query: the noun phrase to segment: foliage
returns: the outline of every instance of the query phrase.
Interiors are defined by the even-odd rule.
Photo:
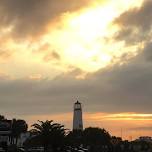
[[[79,130],[74,130],[72,131],[71,131],[67,134],[66,139],[67,145],[70,146],[75,147],[79,147],[83,142],[83,131]]]
[[[117,145],[122,142],[122,138],[120,137],[112,136],[111,138],[111,142],[113,145],[113,146]]]
[[[86,128],[83,133],[83,136],[84,144],[89,145],[109,145],[110,143],[111,137],[109,133],[104,129],[98,128],[88,127],[90,128]]]
[[[57,123],[53,123],[52,119],[51,121],[46,120],[46,121],[42,122],[44,121],[37,121],[39,122],[32,125],[33,129],[31,131],[40,141],[44,147],[45,152],[47,152],[49,149],[50,146],[54,151],[57,151],[57,149],[62,148],[64,144],[65,132],[64,126]]]
[[[28,127],[28,126],[25,120],[18,119],[20,120],[13,119],[12,124],[11,136],[12,140],[11,138],[11,143],[14,143],[14,140],[16,145],[17,143],[17,141],[21,133],[25,133],[27,131]]]
[[[5,117],[2,115],[0,115],[0,121],[3,120],[5,120]]]

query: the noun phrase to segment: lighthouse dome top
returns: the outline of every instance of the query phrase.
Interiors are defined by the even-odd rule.
[[[81,104],[77,99],[77,103],[76,101],[75,104]]]

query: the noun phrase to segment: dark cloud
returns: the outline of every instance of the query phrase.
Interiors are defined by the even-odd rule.
[[[63,13],[65,13],[73,11],[85,6],[90,1],[86,0],[71,0],[73,1],[65,0],[12,0],[1,0],[0,3],[0,21],[1,19],[0,27],[5,27],[13,25],[13,31],[14,35],[21,37],[24,37],[28,35],[36,35],[44,32],[45,29],[47,24]]]
[[[124,27],[127,26],[127,27],[129,26],[133,26],[138,27],[143,30],[143,31],[148,30],[151,28],[152,20],[151,22],[152,14],[152,8],[151,10],[152,5],[152,1],[148,0],[145,0],[145,1],[141,7],[139,8],[137,8],[131,9],[126,12],[125,12],[118,17],[115,21],[115,23],[119,25]]]
[[[145,46],[143,53],[143,57],[144,56],[146,60],[151,62],[152,60],[152,42],[148,42]]]
[[[114,35],[113,39],[116,41],[125,41],[125,44],[128,45],[135,45],[139,43],[141,43],[145,41],[149,40],[150,36],[150,33],[145,32],[141,32],[137,27],[136,29],[133,27],[129,27],[125,26],[127,27],[121,27]]]
[[[73,78],[80,73],[81,75],[83,71],[76,70],[72,72],[67,74],[63,74],[57,77],[53,80],[43,79],[38,81],[30,80],[20,80],[0,81],[0,93],[1,99],[0,103],[1,105],[0,109],[3,110],[4,109],[12,114],[14,112],[20,114],[43,114],[63,112],[68,112],[72,111],[73,102],[77,99],[82,101],[85,111],[90,112],[129,112],[150,113],[152,112],[151,108],[152,104],[151,100],[152,98],[151,89],[152,91],[152,64],[147,64],[146,60],[140,61],[140,55],[125,64],[121,66],[116,65],[110,68],[105,69],[93,74],[87,75],[86,80]]]
[[[151,32],[152,22],[151,17],[152,19],[152,1],[148,0],[145,0],[141,7],[139,8],[134,8],[127,11],[123,13],[117,18],[114,20],[114,24],[117,24],[120,28],[120,29],[116,34],[114,38],[114,39],[119,40],[125,40],[127,44],[133,44],[141,42],[147,40],[151,37]]]

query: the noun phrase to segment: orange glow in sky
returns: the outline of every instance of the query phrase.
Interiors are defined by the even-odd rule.
[[[138,138],[140,136],[152,136],[152,131],[145,128],[150,128],[152,124],[152,114],[148,114],[132,113],[117,113],[113,114],[103,113],[84,113],[83,118],[84,123],[84,127],[89,127],[89,126],[105,128],[111,135],[113,135],[121,137],[122,134],[122,138],[125,139],[129,140]],[[35,115],[23,117],[26,120],[28,120],[29,126],[29,128],[31,128],[30,125],[31,125],[38,120],[47,120],[45,119],[53,120],[57,120],[58,123],[64,124],[67,129],[72,129],[72,124],[73,114],[71,113],[65,113],[63,114],[42,115]]]

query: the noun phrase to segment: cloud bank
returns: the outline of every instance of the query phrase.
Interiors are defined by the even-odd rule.
[[[2,78],[0,82],[1,108],[11,112],[24,113],[24,114],[61,112],[70,111],[73,103],[77,98],[84,103],[87,111],[117,112],[132,111],[146,113],[151,113],[152,101],[151,103],[152,96],[151,92],[152,88],[152,83],[151,79],[152,75],[152,61],[151,63],[152,54],[151,35],[146,33],[151,33],[151,9],[152,1],[145,1],[141,7],[129,10],[120,15],[113,23],[117,24],[120,28],[117,34],[117,41],[125,41],[131,43],[126,43],[126,45],[135,45],[130,42],[132,42],[139,46],[142,42],[142,46],[140,52],[135,58],[131,59],[122,65],[114,65],[98,71],[92,74],[88,74],[85,79],[77,79],[79,75],[83,74],[83,71],[77,69],[71,72],[59,75],[59,76],[52,80],[44,78],[37,80],[22,79],[10,80],[9,79],[3,80]],[[46,24],[60,14],[64,12],[72,11],[79,8],[88,2],[84,1],[67,3],[67,0],[62,1],[63,3],[48,0],[44,1],[31,0],[31,1],[18,0],[12,1],[6,0],[1,2],[0,6],[1,14],[5,14],[5,16],[1,15],[2,25],[6,26],[13,23],[15,32],[22,35],[32,33],[36,31],[44,31],[40,28],[44,28]],[[47,61],[55,57],[55,60],[60,60],[60,56],[54,51],[43,58]],[[8,56],[2,52],[0,54],[3,57]],[[123,56],[121,60],[125,60],[127,59]],[[36,108],[35,112],[32,108]]]
[[[73,1],[65,0],[60,1],[48,0],[44,0],[46,1],[40,0],[32,0],[28,1],[22,0],[13,0],[15,1],[7,0],[3,0],[1,1],[0,2],[0,13],[1,11],[0,20],[1,20],[0,27],[2,28],[6,27],[4,28],[10,27],[12,32],[12,35],[24,38],[28,36],[33,36],[41,34],[46,30],[48,24],[57,18],[65,13],[68,13],[77,10],[81,8],[89,3],[89,1],[85,0],[71,0]]]

